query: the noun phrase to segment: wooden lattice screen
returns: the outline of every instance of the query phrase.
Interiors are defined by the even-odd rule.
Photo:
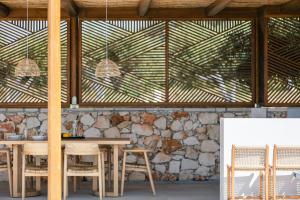
[[[104,35],[105,27],[105,22],[101,21],[82,21],[82,28],[82,94],[81,101],[84,103],[135,103],[152,102],[156,103],[165,101],[165,23],[160,21],[110,21],[107,23],[108,33],[108,41],[109,45],[108,50],[109,57],[119,65],[122,74],[120,77],[104,78],[99,78],[95,77],[95,67],[99,61],[105,57],[105,39]]]
[[[294,17],[292,18],[270,18],[268,24],[268,52],[266,61],[267,73],[266,85],[267,89],[267,95],[266,99],[268,105],[299,105],[300,101],[300,17]]]
[[[48,93],[47,84],[47,79],[48,35],[47,20],[30,20],[27,27],[26,21],[22,20],[12,20],[10,21],[0,21],[0,106],[31,106],[35,107],[38,105],[46,105]],[[69,66],[68,45],[68,20],[61,21],[61,40],[62,82],[62,103],[67,103],[69,100],[68,93],[69,89],[68,64]],[[26,37],[28,34],[28,43],[29,57],[35,60],[39,66],[41,71],[41,77],[17,77],[14,75],[15,67],[18,61],[26,57]]]
[[[253,74],[252,52],[253,48],[252,44],[252,21],[234,20],[202,20],[198,21],[170,21],[169,54],[169,73],[169,102],[188,102],[195,103],[199,102],[208,103],[251,103],[253,94],[252,89],[252,72]]]
[[[184,104],[236,104],[253,104],[254,64],[252,60],[254,55],[253,24],[252,20],[215,20],[181,21],[129,20],[112,20],[107,23],[108,31],[109,57],[119,65],[122,73],[121,77],[101,78],[95,77],[95,68],[97,64],[105,55],[105,21],[98,21],[82,20],[81,25],[81,82],[80,87],[81,103],[87,105],[123,104],[130,105],[143,103],[171,105]]]

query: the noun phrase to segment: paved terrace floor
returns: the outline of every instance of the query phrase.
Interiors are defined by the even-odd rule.
[[[219,181],[209,181],[207,182],[189,182],[181,183],[183,182],[173,184],[169,183],[156,183],[157,195],[154,197],[151,192],[150,185],[146,183],[125,183],[124,197],[114,198],[105,197],[104,200],[161,200],[219,200]],[[87,188],[78,191],[74,194],[71,190],[68,200],[94,200],[99,199],[95,196],[91,196],[90,184],[84,183],[83,188]],[[8,183],[4,182],[0,182],[0,200],[12,200],[12,198],[9,198]],[[42,192],[42,196],[31,198],[25,198],[28,200],[43,200],[47,199],[46,192]]]

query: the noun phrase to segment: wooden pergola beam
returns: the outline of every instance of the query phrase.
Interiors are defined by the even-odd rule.
[[[48,199],[55,200],[61,200],[62,192],[61,173],[62,175],[61,162],[62,164],[61,157],[62,157],[61,152],[61,51],[60,32],[61,10],[61,0],[48,0]]]
[[[224,9],[225,9],[228,4],[229,4],[231,0],[217,0],[208,7],[207,8],[206,10],[207,16],[214,16],[216,15]]]
[[[151,5],[152,0],[140,0],[139,4],[138,11],[139,16],[145,16],[149,10]]]
[[[64,9],[68,12],[70,16],[77,16],[79,11],[79,9],[76,4],[73,0],[61,0],[61,5],[63,10]]]
[[[208,18],[205,11],[205,8],[151,8],[148,12],[146,18],[148,19],[161,20],[168,19],[172,20],[189,19]],[[257,8],[226,8],[216,16],[212,17],[223,18],[256,18],[257,14]],[[138,15],[136,8],[109,8],[109,19],[138,19],[142,17]],[[81,8],[78,15],[80,19],[89,18],[100,18],[105,19],[105,8]]]
[[[7,6],[2,3],[0,3],[0,17],[7,17],[9,15],[10,11],[10,10]]]
[[[300,10],[300,0],[292,0],[280,6],[280,10],[283,12],[287,12],[292,11]]]

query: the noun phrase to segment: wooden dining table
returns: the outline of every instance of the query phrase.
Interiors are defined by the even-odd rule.
[[[116,197],[119,195],[118,170],[119,172],[119,147],[125,145],[130,144],[130,138],[86,138],[84,139],[62,139],[62,148],[65,144],[72,143],[89,143],[101,145],[105,145],[112,146],[113,152],[113,192],[107,192],[106,195]],[[0,144],[11,146],[13,151],[13,193],[13,197],[21,197],[21,187],[22,159],[21,160],[22,147],[24,144],[31,143],[46,143],[47,141],[23,140],[0,140]],[[93,181],[93,190],[97,189],[96,181]],[[27,196],[33,196],[38,193],[34,191],[30,192],[32,193]]]

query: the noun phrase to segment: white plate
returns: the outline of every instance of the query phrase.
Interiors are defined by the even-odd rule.
[[[36,135],[31,137],[33,138],[31,139],[41,141],[43,140],[46,140],[47,138],[47,136],[41,135]]]
[[[22,140],[23,139],[23,135],[10,135],[6,138],[9,140]]]

